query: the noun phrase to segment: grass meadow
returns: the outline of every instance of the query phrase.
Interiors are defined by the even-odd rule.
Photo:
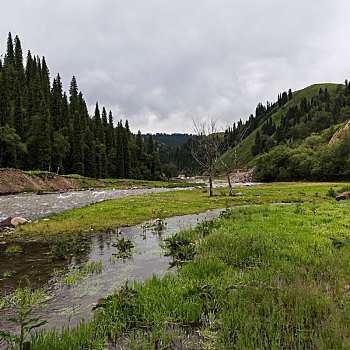
[[[161,278],[154,277],[142,283],[129,284],[107,297],[100,303],[89,321],[82,320],[77,327],[41,331],[32,336],[31,345],[36,349],[53,349],[88,348],[105,349],[107,345],[122,349],[344,349],[350,349],[350,279],[350,246],[345,243],[350,240],[350,204],[346,202],[319,203],[248,207],[225,210],[219,219],[205,222],[190,230],[182,231],[165,241],[169,253],[180,264],[177,272]]]

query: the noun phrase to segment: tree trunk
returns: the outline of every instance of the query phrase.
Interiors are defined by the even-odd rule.
[[[227,171],[227,178],[229,186],[229,196],[233,196],[232,190],[232,186],[230,177],[230,173],[231,172]]]
[[[213,187],[212,176],[210,173],[209,178],[209,182],[210,192],[210,196],[213,196]]]

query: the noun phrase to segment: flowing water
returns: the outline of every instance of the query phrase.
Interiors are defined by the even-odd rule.
[[[139,188],[137,189],[124,189],[102,190],[76,191],[54,194],[39,195],[33,194],[20,194],[4,196],[0,197],[0,221],[10,216],[15,217],[19,216],[29,220],[34,220],[53,212],[57,212],[80,207],[105,200],[114,199],[133,195],[164,192],[178,190],[191,189],[189,188],[154,188],[150,189],[146,188]]]
[[[32,286],[38,287],[44,285],[48,288],[48,294],[51,298],[41,306],[33,308],[32,316],[37,317],[41,320],[48,320],[46,327],[59,327],[64,324],[76,324],[83,316],[86,320],[91,313],[93,306],[99,298],[104,297],[124,285],[126,281],[133,282],[134,280],[141,281],[150,277],[154,274],[162,276],[169,271],[175,270],[171,266],[172,259],[165,256],[162,247],[163,239],[183,229],[195,226],[198,222],[219,216],[220,210],[211,210],[204,213],[193,215],[188,215],[164,219],[165,228],[162,232],[143,229],[146,224],[123,228],[113,233],[102,233],[91,238],[86,251],[70,260],[58,261],[46,254],[49,249],[48,244],[36,242],[21,243],[22,253],[13,255],[10,257],[5,255],[5,246],[0,246],[0,277],[6,271],[12,271],[12,275],[4,280],[0,281],[0,292],[3,296],[5,291],[9,292],[15,288],[22,282],[22,286],[29,281]],[[73,286],[61,285],[57,282],[57,274],[54,269],[63,270],[67,272],[71,271],[75,268],[91,261],[101,261],[105,268],[102,273],[87,275]],[[133,254],[131,259],[116,259],[114,254],[118,252],[117,248],[112,245],[120,238],[131,239],[135,246],[132,250]],[[19,328],[4,320],[8,317],[13,317],[17,312],[16,308],[5,308],[0,310],[0,329],[17,333]],[[152,221],[147,227],[152,227]],[[0,348],[5,345],[0,343]]]

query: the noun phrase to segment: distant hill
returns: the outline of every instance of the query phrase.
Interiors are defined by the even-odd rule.
[[[174,134],[158,133],[157,133],[153,135],[154,140],[157,142],[167,145],[172,148],[180,147],[184,144],[191,138],[194,136],[190,134],[172,133]]]

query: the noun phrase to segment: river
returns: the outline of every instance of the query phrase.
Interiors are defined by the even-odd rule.
[[[123,189],[101,190],[75,191],[71,191],[63,193],[58,193],[42,195],[30,194],[19,194],[4,196],[0,196],[0,221],[10,216],[15,217],[19,216],[29,220],[34,220],[54,212],[58,212],[85,206],[97,202],[134,195],[165,192],[177,190],[191,189],[189,188],[153,188],[149,189],[145,188],[140,188],[136,189]]]

